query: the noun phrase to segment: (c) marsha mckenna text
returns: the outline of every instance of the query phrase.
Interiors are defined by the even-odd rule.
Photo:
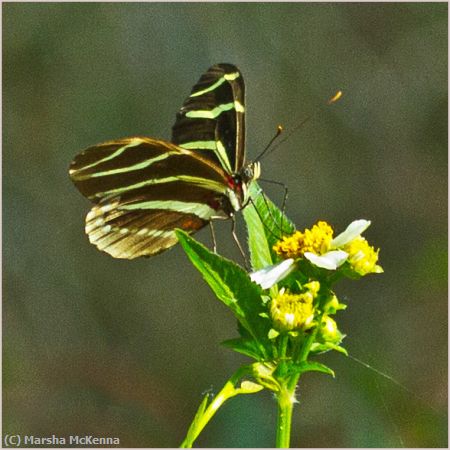
[[[93,446],[100,445],[98,446],[111,445],[120,445],[120,439],[117,437],[96,437],[91,435],[81,436],[76,435],[67,437],[58,436],[54,435],[46,437],[31,436],[25,435],[23,438],[23,445],[46,445],[57,446],[69,444],[70,445],[80,445]]]

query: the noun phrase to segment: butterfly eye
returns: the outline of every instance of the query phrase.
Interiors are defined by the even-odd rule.
[[[247,181],[252,180],[254,177],[254,173],[253,166],[250,164],[245,167],[242,174],[243,175],[243,179]]]

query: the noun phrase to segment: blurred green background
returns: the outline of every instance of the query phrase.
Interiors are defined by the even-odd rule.
[[[168,139],[176,112],[203,71],[216,62],[234,62],[244,74],[247,88],[247,155],[250,160],[258,155],[280,124],[291,129],[340,88],[345,92],[342,101],[322,111],[263,162],[263,176],[289,185],[287,213],[301,229],[323,218],[340,230],[356,218],[372,219],[366,238],[378,248],[385,274],[338,285],[338,293],[349,308],[337,316],[340,329],[348,335],[345,344],[351,354],[399,381],[403,388],[342,355],[326,354],[320,359],[336,370],[336,380],[317,373],[304,376],[298,391],[300,403],[295,412],[292,447],[447,447],[447,4],[443,3],[278,3],[115,3],[9,3],[3,5],[3,432],[43,436],[91,435],[120,437],[122,446],[178,447],[205,391],[217,391],[245,358],[219,347],[220,341],[237,336],[234,318],[214,297],[179,247],[154,258],[131,261],[116,260],[90,246],[84,232],[84,217],[90,205],[72,185],[67,173],[70,160],[83,148],[108,139],[140,134]],[[205,429],[197,444],[204,447],[272,447],[275,442],[276,404],[269,393],[233,398]],[[219,251],[230,257],[240,258],[231,240],[229,222],[218,224]],[[279,203],[283,192],[268,185],[267,194]],[[196,236],[210,246],[207,228]],[[239,233],[244,239],[245,230],[240,219]]]

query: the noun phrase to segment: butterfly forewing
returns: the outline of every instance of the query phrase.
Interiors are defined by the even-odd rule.
[[[219,64],[212,67],[204,74],[193,88],[191,94],[185,101],[177,116],[176,122],[172,129],[172,141],[183,148],[194,149],[221,166],[229,173],[239,173],[245,161],[245,122],[244,118],[245,102],[245,88],[242,75],[235,65],[227,64]]]
[[[200,190],[194,195],[191,188],[196,187],[207,191],[226,192],[226,179],[225,174],[221,167],[189,150],[182,149],[169,142],[150,138],[136,137],[107,142],[87,149],[75,158],[70,167],[70,175],[73,181],[82,194],[95,202],[119,195],[127,198],[141,196],[148,199],[174,198],[175,194],[182,200],[183,195],[201,197],[207,195]]]
[[[155,254],[177,243],[174,228],[180,228],[192,233],[206,225],[211,218],[226,215],[223,209],[226,190],[226,178],[222,168],[192,151],[180,148],[168,142],[147,138],[136,137],[107,142],[87,149],[76,157],[70,166],[70,177],[81,193],[97,204],[86,217],[86,231],[91,242],[100,249],[118,258],[134,258],[140,256]]]

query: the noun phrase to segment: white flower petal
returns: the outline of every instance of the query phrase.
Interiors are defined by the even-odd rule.
[[[320,256],[310,252],[307,252],[304,254],[305,258],[318,267],[323,268],[330,270],[335,270],[346,261],[349,254],[341,250],[334,250]]]
[[[331,246],[334,248],[342,247],[344,245],[352,241],[362,233],[371,225],[371,221],[366,220],[363,219],[359,220],[355,220],[347,227],[345,231],[341,233],[337,236],[331,241]]]
[[[263,289],[267,289],[271,287],[279,281],[287,276],[295,268],[294,259],[290,258],[283,261],[275,265],[269,266],[257,271],[250,274],[250,277],[253,282],[260,285]]]

